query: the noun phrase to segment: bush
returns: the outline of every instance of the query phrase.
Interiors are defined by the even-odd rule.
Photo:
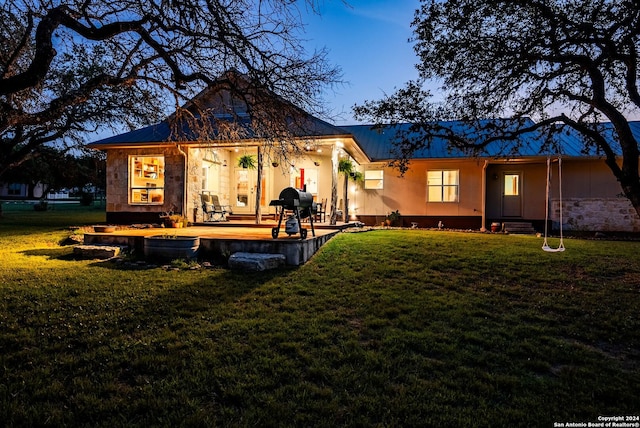
[[[47,211],[48,207],[48,202],[43,200],[42,200],[35,204],[34,205],[34,210],[37,211]]]
[[[401,219],[401,215],[397,209],[396,211],[392,211],[386,218],[387,222],[387,224],[393,227],[397,227],[402,225]]]
[[[80,195],[80,204],[84,206],[91,206],[94,201],[94,195],[91,193],[82,191]]]

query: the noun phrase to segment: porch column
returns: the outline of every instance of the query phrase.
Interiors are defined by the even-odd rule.
[[[256,190],[255,213],[256,217],[255,222],[257,224],[261,224],[261,202],[263,189],[262,188],[263,164],[263,150],[261,146],[257,146],[257,179]]]
[[[337,219],[336,209],[338,193],[337,189],[338,185],[338,166],[339,162],[338,149],[337,144],[334,143],[332,147],[331,160],[332,171],[331,192],[331,203],[330,216],[330,225],[336,225]]]
[[[484,233],[486,230],[486,190],[487,182],[486,184],[487,179],[486,172],[489,162],[489,161],[485,159],[482,171],[482,200],[481,202],[482,222],[480,230]]]

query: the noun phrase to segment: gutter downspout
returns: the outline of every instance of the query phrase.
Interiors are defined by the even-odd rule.
[[[486,184],[487,179],[486,172],[489,162],[488,160],[485,160],[482,170],[482,197],[481,206],[482,222],[480,230],[482,232],[486,232],[487,230],[485,226],[486,224],[486,190],[487,182]]]
[[[184,159],[183,184],[183,190],[182,213],[183,217],[187,217],[187,212],[186,214],[188,198],[187,200],[188,178],[188,154],[181,148],[180,144],[176,144],[177,149]],[[194,208],[194,216],[193,221],[196,222],[196,212]]]

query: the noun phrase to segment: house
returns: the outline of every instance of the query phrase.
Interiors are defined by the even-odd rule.
[[[39,199],[45,196],[44,193],[46,186],[41,183],[32,184],[13,182],[0,182],[0,198],[7,199],[27,199],[31,198],[35,199]]]
[[[393,137],[398,129],[410,125],[401,125],[377,131],[366,125],[344,127],[368,156],[368,162],[363,166],[365,177],[376,174],[384,178],[384,184],[378,184],[379,189],[369,191],[366,180],[364,190],[358,190],[357,199],[358,218],[365,223],[376,223],[385,213],[398,209],[403,216],[405,226],[415,221],[419,226],[434,227],[441,221],[446,227],[478,229],[487,228],[494,222],[530,222],[539,231],[544,230],[547,175],[547,160],[551,160],[550,171],[549,218],[556,229],[559,225],[560,201],[559,171],[562,178],[563,226],[565,230],[584,231],[613,231],[640,232],[640,220],[628,199],[621,195],[620,185],[595,149],[585,154],[582,139],[573,132],[567,131],[557,134],[554,143],[561,151],[561,171],[558,170],[558,156],[556,151],[545,152],[543,137],[535,134],[521,135],[517,143],[505,141],[494,142],[476,156],[470,156],[459,150],[450,149],[444,139],[434,139],[429,148],[416,152],[404,177],[386,166],[393,157],[391,151]],[[640,121],[632,124],[636,138],[640,138]],[[463,124],[452,122],[447,124],[447,128],[455,130]]]
[[[274,213],[274,208],[268,205],[286,187],[306,188],[318,202],[327,198],[334,211],[343,207],[343,176],[337,173],[337,163],[341,157],[351,159],[363,175],[365,182],[349,184],[349,211],[352,219],[369,225],[380,224],[391,211],[399,210],[404,226],[435,227],[440,223],[449,228],[484,229],[494,222],[529,222],[539,230],[544,229],[548,155],[536,135],[523,136],[518,149],[506,147],[510,142],[495,142],[476,156],[448,149],[444,139],[434,139],[429,148],[416,153],[406,174],[402,176],[388,164],[394,158],[391,150],[394,132],[406,125],[377,129],[364,125],[338,127],[307,114],[305,127],[298,128],[293,134],[302,150],[286,157],[286,162],[275,164],[280,158],[273,143],[266,150],[264,142],[249,131],[239,138],[201,139],[187,127],[182,129],[182,138],[176,139],[169,120],[137,130],[94,142],[89,146],[107,152],[107,222],[112,223],[157,222],[160,214],[172,210],[181,213],[196,222],[203,221],[200,195],[205,192],[218,195],[222,203],[231,206],[234,214],[253,215],[259,202],[262,213]],[[584,153],[581,141],[575,134],[562,133],[557,142],[562,151],[562,197],[564,229],[640,232],[640,220],[628,200],[620,195],[620,187],[598,152]],[[549,218],[555,226],[559,225],[560,202],[557,157],[552,155]],[[238,161],[243,155],[259,156],[264,158],[261,180],[258,187],[257,171],[239,166]],[[242,111],[231,114],[223,108],[210,110],[217,121],[249,121]],[[199,94],[198,99],[211,100],[211,90]],[[640,138],[640,123],[632,123],[634,131]],[[259,201],[254,197],[259,186],[262,191]],[[462,125],[451,122],[453,128]]]

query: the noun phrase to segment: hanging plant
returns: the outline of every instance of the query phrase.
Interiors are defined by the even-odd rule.
[[[349,175],[350,175],[350,177],[356,184],[360,185],[364,183],[364,175],[362,172],[358,171],[352,171]]]
[[[255,157],[252,155],[244,155],[238,158],[238,166],[247,169],[256,169],[257,167],[257,163]]]
[[[355,167],[352,162],[348,159],[340,159],[339,162],[338,167],[338,171],[345,174],[345,175],[349,175],[355,168]]]

